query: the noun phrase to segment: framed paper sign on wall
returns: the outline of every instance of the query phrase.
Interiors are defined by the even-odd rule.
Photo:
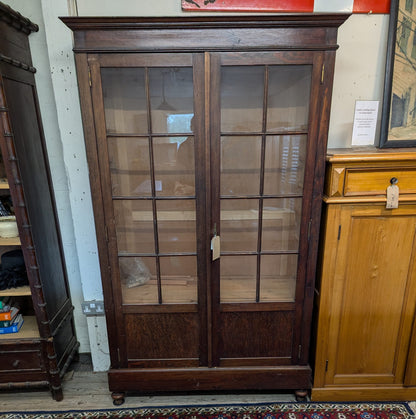
[[[416,0],[391,0],[391,6],[385,80],[381,129],[380,147],[416,147]]]

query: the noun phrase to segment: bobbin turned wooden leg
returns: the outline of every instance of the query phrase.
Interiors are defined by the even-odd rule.
[[[295,396],[297,401],[299,402],[303,402],[307,401],[308,391],[306,390],[298,390],[296,391],[295,392]]]
[[[125,401],[125,393],[123,392],[113,392],[111,395],[111,396],[113,399],[113,403],[115,406],[119,406],[123,404]]]
[[[55,401],[62,401],[63,399],[63,391],[61,386],[57,387],[51,386],[51,392],[52,396]]]

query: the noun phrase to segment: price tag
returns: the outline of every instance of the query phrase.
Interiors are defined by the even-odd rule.
[[[387,187],[387,197],[386,208],[389,209],[394,209],[398,208],[399,204],[399,188],[396,184]]]
[[[220,236],[217,236],[217,235],[213,237],[211,241],[212,259],[214,261],[220,258]]]

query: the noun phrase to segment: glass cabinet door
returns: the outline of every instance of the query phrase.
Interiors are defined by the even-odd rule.
[[[225,53],[212,54],[211,69],[213,83],[211,97],[211,154],[219,158],[212,165],[213,234],[220,235],[220,257],[213,261],[211,280],[213,284],[213,327],[220,332],[213,338],[214,364],[220,366],[235,366],[242,362],[248,365],[284,365],[297,363],[302,351],[301,338],[296,329],[302,321],[308,254],[308,226],[311,210],[311,199],[313,188],[314,160],[306,157],[316,154],[316,124],[312,122],[317,114],[319,81],[322,55],[311,52],[249,53]]]
[[[306,158],[316,154],[312,116],[317,114],[317,100],[312,100],[319,88],[319,67],[314,60],[322,55],[314,52],[254,53],[234,53],[101,56],[92,74],[100,81],[100,89],[93,87],[94,102],[101,105],[104,117],[96,121],[98,162],[102,185],[111,185],[102,192],[105,223],[109,231],[108,250],[111,283],[115,305],[121,309],[116,321],[131,336],[159,333],[156,342],[174,341],[181,349],[182,364],[218,366],[235,365],[243,358],[246,365],[281,365],[297,362],[296,342],[300,339],[296,332],[296,325],[302,322],[303,304],[301,293],[305,283],[308,247],[305,239],[311,202],[303,196],[312,196],[313,182],[305,174],[314,172],[313,159]],[[177,357],[167,345],[158,347],[127,343],[123,349],[130,362],[169,363]],[[215,233],[220,236],[220,258],[210,262],[210,240]],[[275,340],[263,340],[268,333],[281,334]],[[164,324],[155,332],[155,325]]]
[[[220,98],[221,112],[220,119],[220,215],[221,235],[220,302],[259,302],[278,301],[293,302],[295,298],[305,163],[308,135],[309,106],[311,87],[312,65],[271,64],[267,65],[229,65],[221,67]]]
[[[104,108],[109,171],[111,183],[111,198],[116,232],[118,264],[123,304],[197,303],[198,299],[197,290],[197,254],[195,168],[194,87],[192,60],[187,56],[185,62],[166,65],[152,62],[151,57],[142,57],[143,65],[124,67],[101,67],[101,79]]]

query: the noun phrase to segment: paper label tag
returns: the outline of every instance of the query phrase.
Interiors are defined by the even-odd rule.
[[[398,208],[399,204],[399,187],[396,185],[392,185],[387,187],[387,197],[386,208],[389,209],[393,209]]]
[[[212,259],[214,261],[220,258],[220,236],[214,236],[211,241]]]

